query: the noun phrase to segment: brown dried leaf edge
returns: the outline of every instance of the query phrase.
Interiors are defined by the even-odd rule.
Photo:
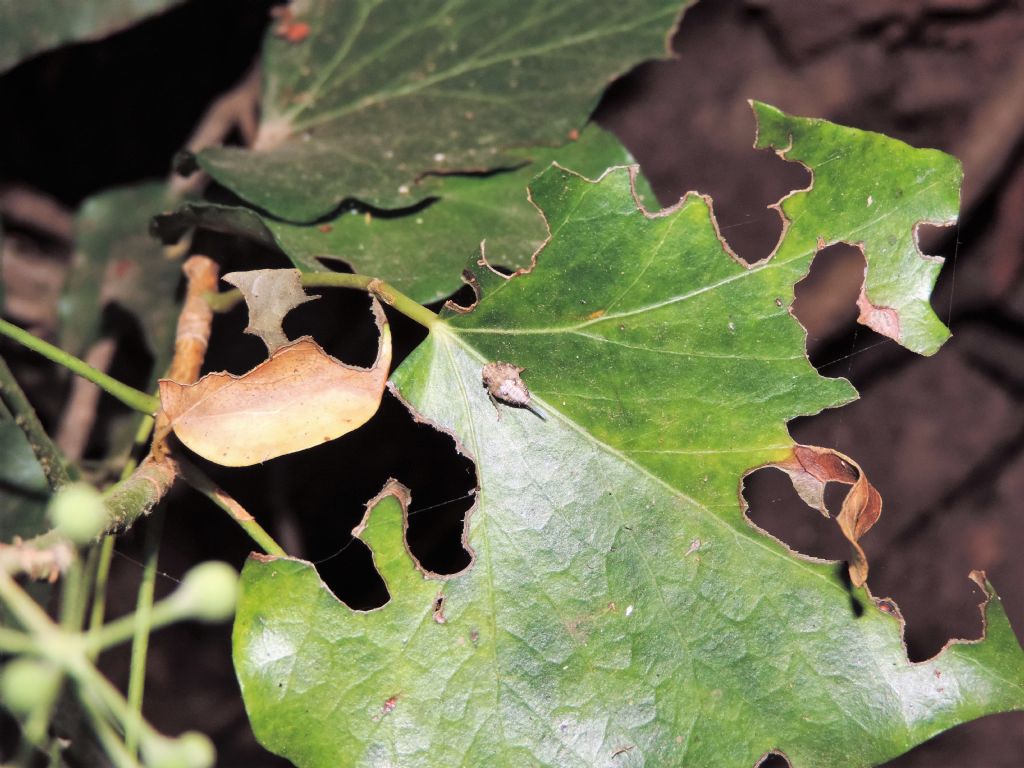
[[[824,497],[825,485],[832,481],[851,486],[836,521],[852,548],[849,573],[852,584],[858,588],[866,582],[869,568],[866,556],[858,541],[878,521],[882,510],[882,499],[857,463],[848,457],[834,450],[815,446],[795,445],[786,460],[768,465],[780,469],[788,475],[797,493],[805,503],[829,517]]]

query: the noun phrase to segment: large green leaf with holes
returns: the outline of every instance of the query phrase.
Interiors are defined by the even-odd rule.
[[[171,214],[158,217],[155,224],[158,234],[172,242],[188,227],[195,226],[246,236],[282,250],[299,270],[310,272],[326,271],[331,263],[344,262],[357,272],[382,278],[417,301],[428,303],[447,297],[460,286],[460,274],[468,258],[483,248],[491,264],[514,269],[526,267],[548,234],[543,218],[527,197],[527,185],[535,175],[553,162],[595,178],[607,168],[632,162],[630,155],[614,136],[592,125],[577,140],[562,147],[515,151],[523,164],[515,170],[488,175],[430,177],[419,188],[433,199],[426,207],[381,217],[365,210],[345,211],[318,225],[305,225],[283,222],[249,208],[208,203],[190,203]],[[644,184],[640,193],[649,206],[655,204],[654,196]]]
[[[824,242],[864,241],[869,272],[896,286],[904,269],[913,294],[913,250],[895,254],[878,231],[909,232],[920,220],[951,217],[943,201],[956,198],[959,172],[954,160],[879,136],[786,116],[758,104],[763,136],[788,137],[815,175],[814,186],[788,199],[782,210],[798,211],[774,257],[750,268],[734,259],[721,242],[707,199],[694,195],[659,215],[638,209],[627,168],[592,181],[553,166],[530,186],[552,232],[532,272],[509,280],[479,269],[482,297],[471,313],[444,317],[394,375],[393,383],[415,411],[449,433],[477,464],[479,489],[464,539],[474,558],[470,568],[446,580],[421,573],[405,547],[402,490],[390,487],[357,530],[388,586],[392,601],[376,611],[354,612],[333,598],[311,564],[296,559],[255,557],[246,564],[234,635],[234,660],[248,712],[259,741],[300,766],[751,766],[772,750],[785,754],[795,767],[866,766],[883,762],[944,729],[990,712],[1024,707],[1024,654],[991,587],[984,580],[986,636],[980,642],[954,642],[927,663],[909,663],[892,607],[844,581],[842,565],[804,559],[748,523],[738,496],[744,472],[787,456],[793,446],[785,423],[855,397],[848,381],[820,377],[804,356],[804,332],[788,312],[795,286]],[[484,365],[499,360],[521,365],[541,415],[489,399],[482,380]],[[873,206],[857,199],[858,175],[881,168]],[[946,174],[940,188],[917,178],[923,166]],[[820,172],[844,159],[851,180]]]
[[[41,52],[69,42],[98,39],[129,26],[146,17],[178,4],[183,0],[0,0],[0,72],[7,70],[22,60]]]
[[[345,199],[356,199],[379,208],[403,208],[432,194],[416,185],[425,174],[486,171],[520,164],[514,148],[565,143],[586,121],[608,83],[644,59],[667,55],[667,40],[684,3],[679,0],[580,0],[503,2],[499,0],[357,0],[343,3],[309,0],[290,4],[288,13],[269,29],[264,49],[263,114],[255,149],[217,148],[202,151],[197,160],[217,181],[278,218],[308,223],[332,212]]]

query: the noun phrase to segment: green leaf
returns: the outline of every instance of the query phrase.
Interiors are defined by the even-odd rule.
[[[370,546],[392,601],[374,612],[353,612],[333,598],[308,562],[255,556],[246,564],[234,635],[235,667],[255,732],[264,745],[302,767],[339,765],[751,766],[772,749],[783,752],[794,766],[875,765],[958,723],[992,712],[1024,707],[1024,654],[991,587],[977,576],[987,593],[984,640],[953,643],[927,663],[909,663],[897,618],[877,607],[867,589],[846,586],[840,565],[804,559],[748,523],[736,494],[745,472],[791,455],[787,420],[846,402],[855,395],[848,381],[820,377],[804,356],[804,333],[787,309],[819,243],[790,244],[795,232],[816,231],[825,242],[857,239],[866,228],[860,201],[846,199],[814,162],[815,181],[803,202],[814,221],[790,226],[774,257],[750,268],[734,259],[720,240],[707,199],[692,194],[673,209],[652,215],[638,209],[625,168],[592,182],[554,166],[530,186],[553,234],[532,272],[509,280],[481,271],[482,297],[473,311],[441,322],[394,374],[393,383],[417,412],[456,436],[477,465],[480,491],[465,534],[474,558],[468,570],[446,580],[424,578],[405,549],[403,513],[393,499],[382,499],[357,534]],[[889,194],[920,156],[905,144],[815,123],[834,145],[822,162],[872,140],[872,161],[888,167],[878,196],[891,228],[909,230],[933,213],[914,209],[914,187],[898,202]],[[519,366],[545,418],[489,400],[481,379],[484,364],[500,360]],[[774,114],[777,128],[795,131],[807,122]],[[869,240],[868,271],[894,269],[884,259],[877,263]]]
[[[10,543],[15,536],[30,538],[50,528],[46,519],[46,507],[51,494],[48,482],[24,434],[14,421],[14,417],[4,405],[0,402],[0,542]]]
[[[85,201],[75,220],[76,254],[60,306],[61,327],[60,344],[69,353],[80,355],[100,336],[103,307],[113,301],[132,314],[139,322],[146,342],[155,359],[155,370],[160,373],[169,362],[177,313],[176,288],[181,278],[180,262],[168,258],[161,244],[148,233],[149,219],[177,201],[169,197],[166,183],[154,181],[105,191]]]
[[[157,229],[166,240],[176,240],[188,226],[198,226],[253,238],[265,244],[280,248],[300,271],[312,272],[328,270],[319,259],[329,255],[348,264],[357,272],[382,278],[418,302],[431,303],[451,294],[461,285],[459,275],[469,256],[478,252],[483,240],[490,263],[515,269],[529,265],[531,257],[548,235],[543,219],[528,199],[526,189],[531,178],[555,161],[584,175],[595,178],[609,167],[631,163],[633,159],[612,134],[590,125],[579,140],[558,148],[539,148],[515,152],[526,164],[516,170],[485,176],[448,176],[427,178],[420,189],[437,200],[424,209],[403,215],[383,217],[349,211],[319,225],[299,225],[283,222],[246,208],[199,203],[187,204],[174,213],[156,218]],[[645,182],[640,196],[652,206],[656,200]]]
[[[667,39],[680,12],[680,0],[640,0],[628,3],[599,0],[505,2],[474,0],[405,0],[386,3],[370,0],[341,3],[311,0],[289,6],[293,15],[269,30],[264,49],[263,119],[254,151],[226,147],[204,150],[198,163],[220,183],[278,218],[309,223],[335,210],[345,199],[356,199],[378,208],[403,208],[430,195],[415,185],[424,174],[490,170],[518,164],[515,147],[561,144],[585,122],[609,81],[644,59],[667,54]],[[288,29],[309,29],[303,40],[289,41]]]
[[[944,260],[923,255],[917,245],[917,224],[950,225],[957,221],[962,168],[956,159],[938,150],[905,151],[906,145],[882,135],[835,125],[822,120],[793,118],[770,106],[752,102],[759,125],[756,147],[774,147],[784,159],[801,162],[814,170],[814,189],[811,193],[797,192],[780,203],[785,217],[791,224],[777,255],[780,259],[841,241],[863,248],[870,264],[860,302],[860,321],[920,354],[932,355],[951,334],[930,307],[929,298]]]
[[[27,2],[16,0],[0,0],[0,29],[4,30],[0,38],[0,73],[14,66],[21,61],[43,51],[71,42],[98,39],[127,27],[149,16],[178,4],[183,0],[31,0]]]

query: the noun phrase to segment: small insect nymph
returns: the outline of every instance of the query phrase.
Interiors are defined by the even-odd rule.
[[[482,383],[493,405],[498,409],[499,402],[509,406],[525,408],[543,420],[545,416],[537,407],[532,404],[530,392],[520,376],[525,369],[510,363],[497,361],[489,363],[483,367],[481,373]]]

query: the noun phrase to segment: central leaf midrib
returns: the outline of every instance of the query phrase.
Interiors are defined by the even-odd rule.
[[[795,566],[823,582],[845,598],[849,595],[841,586],[824,574],[810,567],[794,551],[788,554],[772,547],[766,542],[759,541],[758,538],[766,535],[749,524],[747,530],[740,529],[712,511],[707,505],[677,488],[636,461],[619,449],[601,440],[586,428],[540,397],[533,397],[547,415],[556,419],[585,438],[602,451],[665,488],[670,494],[694,507],[736,538],[757,546],[782,560],[790,566]],[[437,336],[439,343],[448,349],[450,340],[458,344],[461,350],[474,359],[483,364],[490,362],[487,357],[458,335],[458,330],[439,322],[431,332]],[[465,382],[460,375],[457,367],[452,368],[458,378],[465,397]],[[467,402],[467,414],[473,424],[472,412]],[[475,460],[479,460],[480,453],[478,448]],[[471,437],[476,438],[475,429]]]

